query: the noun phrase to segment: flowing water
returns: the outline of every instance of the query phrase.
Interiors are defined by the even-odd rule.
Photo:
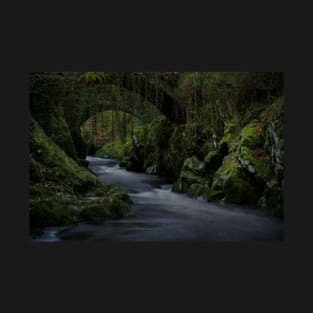
[[[89,240],[132,241],[222,241],[283,240],[283,225],[282,221],[259,210],[235,205],[223,205],[210,203],[200,199],[192,199],[183,194],[171,192],[171,185],[162,177],[142,173],[130,172],[120,168],[116,160],[87,157],[90,169],[106,182],[120,186],[130,194],[133,204],[130,209],[130,216],[119,220],[106,220],[95,223],[82,223],[68,227],[57,227],[47,228],[41,238],[36,239],[36,241]]]

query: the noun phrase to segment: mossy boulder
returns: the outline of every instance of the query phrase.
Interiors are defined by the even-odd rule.
[[[88,220],[86,221],[95,220],[109,218],[118,219],[127,216],[129,212],[129,201],[124,201],[115,196],[107,195],[97,199],[89,202],[85,204],[79,212],[79,216],[81,220]]]
[[[200,161],[196,156],[192,156],[191,158],[187,158],[184,162],[182,169],[182,171],[189,172],[190,172],[196,175],[200,175],[204,173],[205,169],[205,163]]]
[[[111,213],[109,209],[107,207],[100,203],[96,202],[91,202],[84,206],[79,213],[79,217],[80,221],[91,221],[101,219],[105,219],[111,217]]]
[[[259,148],[252,150],[244,146],[241,146],[237,154],[237,158],[241,165],[250,173],[255,175],[259,179],[263,180],[264,183],[268,182],[273,175],[273,171],[270,162],[270,158],[263,149]]]
[[[53,192],[43,186],[35,186],[30,188],[30,200],[29,204],[30,208],[30,228],[32,232],[35,229],[41,228],[49,226],[59,226],[68,225],[77,222],[77,210],[73,209],[73,204],[75,204],[75,198],[65,194]]]
[[[236,159],[234,154],[232,154],[225,157],[222,165],[214,175],[213,182],[211,188],[214,191],[222,193],[225,195],[223,201],[232,203],[243,204],[256,204],[260,196],[260,191],[251,183],[249,179],[244,173],[241,166]]]
[[[205,182],[205,178],[203,177],[205,170],[205,163],[198,160],[199,159],[195,156],[192,157],[185,160],[179,177],[176,183],[173,184],[172,190],[176,192],[180,192],[187,193],[191,185],[196,183],[198,184],[202,184]]]
[[[109,185],[109,186],[106,192],[106,195],[116,198],[125,202],[129,204],[133,203],[132,202],[127,192],[123,190],[117,186],[113,185]]]
[[[178,180],[174,183],[172,187],[172,191],[176,192],[187,193],[191,185],[196,183],[199,184],[203,184],[205,183],[205,179],[192,173],[193,172],[182,171],[180,176]]]
[[[126,202],[118,198],[114,197],[109,197],[109,201],[108,206],[111,213],[111,217],[115,219],[119,219],[127,216],[129,212],[129,203]]]
[[[224,192],[220,190],[218,191],[210,189],[207,185],[199,184],[196,183],[191,185],[187,193],[189,197],[194,198],[199,198],[208,201],[216,202],[221,200],[225,197],[225,193]]]
[[[226,154],[236,151],[239,146],[244,146],[248,148],[253,149],[261,146],[263,140],[262,135],[263,137],[263,128],[262,123],[258,120],[254,119],[248,124],[240,130],[239,123],[235,124],[234,122],[228,122],[225,127],[223,136],[219,143],[220,149],[226,150],[224,147],[228,147],[227,148]]]

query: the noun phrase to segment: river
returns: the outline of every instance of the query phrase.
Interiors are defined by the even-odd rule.
[[[142,241],[262,241],[283,240],[283,223],[281,219],[272,216],[260,210],[242,206],[210,203],[200,199],[192,199],[184,194],[175,193],[171,191],[171,186],[166,179],[159,176],[133,172],[120,168],[116,160],[88,156],[89,168],[100,178],[108,183],[118,185],[129,193],[133,203],[130,209],[130,216],[119,220],[106,220],[95,223],[82,223],[68,227],[54,227],[45,229],[43,236],[33,241],[50,242],[72,240]]]

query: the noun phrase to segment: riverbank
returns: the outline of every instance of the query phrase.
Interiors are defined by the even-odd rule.
[[[55,241],[82,240],[129,241],[221,241],[253,241],[283,240],[283,223],[281,219],[269,215],[261,210],[235,205],[222,205],[204,201],[200,199],[193,199],[184,194],[176,193],[171,191],[171,186],[164,178],[152,175],[127,171],[119,167],[117,161],[92,157],[88,157],[89,167],[99,178],[111,184],[115,184],[127,191],[133,203],[129,210],[129,216],[119,220],[100,220],[96,222],[84,222],[55,231]],[[47,241],[47,237],[56,229],[50,228],[40,241]]]

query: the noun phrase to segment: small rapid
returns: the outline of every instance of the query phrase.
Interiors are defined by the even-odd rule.
[[[104,159],[88,156],[89,168],[101,179],[108,183],[117,185],[128,192],[133,202],[129,216],[120,220],[105,220],[95,223],[82,223],[64,228],[48,228],[42,237],[36,240],[49,242],[68,240],[97,240],[120,241],[219,241],[283,240],[283,224],[281,219],[271,216],[261,210],[235,205],[223,205],[207,202],[201,199],[193,199],[184,194],[175,193],[171,191],[171,186],[166,178],[144,173],[131,172],[119,167],[118,161],[110,159]]]

